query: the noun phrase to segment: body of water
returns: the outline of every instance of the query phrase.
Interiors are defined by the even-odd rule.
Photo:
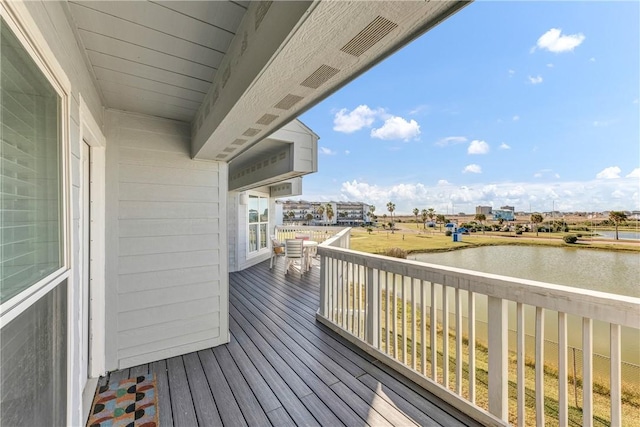
[[[640,231],[618,231],[619,239],[624,240],[640,240]],[[615,231],[602,231],[596,230],[597,234],[601,237],[611,239],[615,239]]]
[[[640,255],[635,253],[535,246],[487,246],[441,253],[413,254],[408,259],[501,275],[606,292],[636,297],[640,297]],[[636,365],[640,365],[640,330],[622,327],[622,360]],[[595,321],[593,326],[594,340],[594,352],[605,356],[609,355],[609,325],[603,322]],[[569,345],[580,349],[582,345],[581,339],[582,327],[581,318],[570,315],[568,319]],[[553,342],[557,342],[557,314],[547,309],[545,319],[545,338]],[[535,310],[531,307],[526,307],[526,331],[535,330]],[[486,318],[486,298],[477,298],[476,309],[478,319]],[[510,329],[515,328],[515,304],[510,309]],[[483,325],[478,325],[479,337],[487,335]],[[607,375],[607,364],[603,363],[596,371],[601,370]],[[533,347],[529,346],[526,351],[532,356]],[[466,307],[466,296],[462,301]],[[449,298],[453,302],[453,292]],[[639,374],[634,370],[634,376]]]

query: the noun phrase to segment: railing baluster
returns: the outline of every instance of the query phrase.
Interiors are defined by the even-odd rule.
[[[469,358],[468,366],[469,370],[469,398],[470,402],[475,404],[476,387],[475,382],[476,374],[475,369],[475,301],[475,293],[468,290],[468,340],[469,344],[468,348]]]
[[[416,333],[417,329],[416,324],[416,311],[417,307],[416,300],[416,294],[415,290],[416,286],[416,279],[410,278],[411,288],[411,304],[412,334],[411,338],[412,348],[412,367],[415,371],[417,367],[417,344]]]
[[[591,427],[593,424],[593,380],[592,370],[593,350],[593,343],[592,339],[593,325],[592,319],[584,317],[583,320],[583,378],[583,427]]]
[[[345,266],[346,262],[344,260],[340,260],[340,278],[342,293],[342,326],[348,330],[348,282],[345,281]]]
[[[565,312],[558,312],[558,389],[559,407],[558,420],[560,426],[568,425],[568,369],[567,348],[568,344],[567,329],[567,317]]]
[[[406,298],[406,277],[401,275],[401,282],[402,290],[401,288],[402,310],[402,331],[401,329],[402,337],[402,358],[403,364],[407,365],[407,312],[406,308],[407,303]]]
[[[489,412],[505,421],[508,419],[508,317],[508,312],[507,301],[500,298],[488,296],[488,317],[489,371],[488,375],[489,395]]]
[[[449,323],[448,300],[448,287],[442,285],[442,298],[443,304],[442,304],[443,344],[443,384],[445,388],[449,389]]]
[[[461,396],[462,393],[462,324],[462,307],[460,293],[460,289],[456,287],[455,292],[455,300],[456,322],[456,389],[456,393]]]
[[[522,303],[517,303],[516,313],[517,321],[517,371],[516,375],[517,399],[517,426],[522,427],[525,425],[525,372],[525,336],[526,331],[524,307]]]
[[[430,333],[431,355],[431,363],[432,367],[431,372],[431,376],[432,380],[438,382],[437,377],[437,347],[438,349],[437,340],[437,309],[436,288],[436,284],[432,282],[431,285],[431,299],[430,322]]]
[[[360,275],[361,266],[358,264],[356,264],[356,275],[355,284],[356,282],[355,288],[357,292],[356,296],[357,306],[357,327],[356,331],[358,338],[361,338],[361,304],[362,296],[361,292],[362,292],[361,288]]]
[[[334,323],[339,324],[341,314],[340,309],[339,302],[340,294],[341,294],[338,281],[338,260],[334,258],[332,261],[332,276],[334,292]]]
[[[610,356],[611,354],[610,367],[611,413],[611,426],[618,426],[622,425],[621,406],[621,329],[620,325],[612,324],[610,326]]]
[[[536,423],[539,427],[545,425],[544,400],[544,334],[544,308],[540,307],[536,307],[536,321],[535,340],[536,344],[535,353],[535,359],[536,363],[535,372],[535,385],[536,407]]]
[[[427,376],[426,367],[426,315],[427,317],[426,308],[426,303],[425,280],[420,281],[421,315],[421,371],[423,375]]]
[[[397,306],[397,274],[393,274],[393,283],[392,302],[393,304],[392,309],[393,337],[392,335],[393,344],[392,349],[393,347],[393,355],[394,359],[398,360],[398,347],[397,343],[398,339],[398,335]]]
[[[320,283],[319,281],[321,287],[320,292],[320,311],[322,316],[328,317],[328,299],[329,289],[327,285],[326,279],[326,265],[325,267],[326,257],[321,255],[320,262]]]
[[[385,320],[386,342],[385,347],[387,355],[391,355],[390,331],[389,326],[390,328],[390,319],[391,307],[390,303],[391,297],[390,295],[389,276],[391,273],[386,272],[385,277],[385,307],[386,311]]]
[[[376,310],[374,315],[381,317],[381,310],[382,306],[381,304],[382,300],[381,289],[381,280],[382,274],[380,270],[376,270],[377,282],[377,286],[375,287],[376,291],[376,298],[378,302]],[[381,325],[379,323],[376,329],[376,333],[378,338],[377,343],[377,348],[382,350],[382,334],[380,329]]]
[[[353,280],[353,262],[346,262],[346,273],[347,305],[347,329],[352,333],[354,333],[354,319],[355,313],[354,308],[355,284]]]

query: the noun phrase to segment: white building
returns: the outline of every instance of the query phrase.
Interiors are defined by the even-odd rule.
[[[2,50],[2,256],[0,310],[2,401],[2,425],[84,425],[98,375],[219,345],[229,342],[229,273],[268,258],[268,233],[275,224],[274,198],[301,194],[300,177],[317,169],[316,135],[294,118],[319,101],[467,4],[463,2],[219,2],[185,1],[181,2],[4,1],[0,3]]]

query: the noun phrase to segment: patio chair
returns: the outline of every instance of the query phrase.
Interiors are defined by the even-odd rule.
[[[300,273],[303,274],[305,267],[305,258],[303,248],[303,240],[299,239],[287,239],[285,242],[285,274],[287,274],[290,267],[297,262],[300,266]]]
[[[275,236],[271,236],[272,251],[271,255],[270,264],[270,270],[277,264],[277,257],[285,257],[285,245],[277,240]]]

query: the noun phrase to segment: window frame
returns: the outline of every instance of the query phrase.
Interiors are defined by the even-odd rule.
[[[267,193],[249,192],[248,195],[248,201],[253,197],[258,197],[258,206],[260,206],[260,199],[265,199],[266,201],[268,216],[267,221],[259,221],[255,223],[250,223],[250,202],[247,203],[246,212],[246,219],[245,223],[246,231],[246,258],[250,259],[270,252],[269,227],[272,215],[270,203],[270,197]],[[258,227],[258,249],[254,251],[250,251],[250,226],[257,223]],[[259,232],[261,223],[267,225],[266,245],[264,248],[260,248]],[[258,218],[260,218],[260,213],[258,213]]]
[[[9,323],[42,297],[66,280],[71,284],[71,270],[70,261],[71,257],[70,196],[70,179],[69,175],[70,155],[70,81],[48,47],[48,45],[29,16],[24,4],[17,2],[0,2],[0,16],[19,41],[24,49],[50,84],[60,98],[60,142],[60,157],[61,243],[61,267],[36,282],[0,305],[0,329]],[[73,292],[68,292],[69,304]]]

